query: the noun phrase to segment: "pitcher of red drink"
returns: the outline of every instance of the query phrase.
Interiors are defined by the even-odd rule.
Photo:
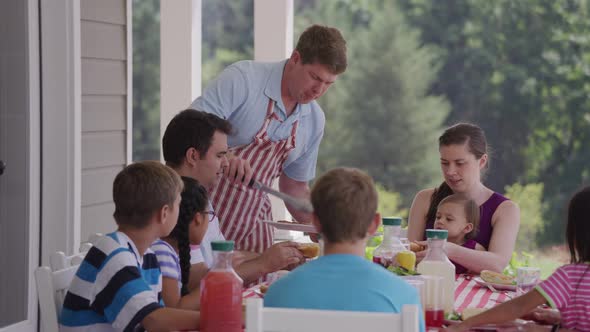
[[[232,265],[232,258],[234,246],[234,241],[211,241],[214,259],[213,265],[205,277],[201,280],[200,289],[200,331],[205,332],[241,332],[243,326],[242,297],[243,281],[234,271]]]

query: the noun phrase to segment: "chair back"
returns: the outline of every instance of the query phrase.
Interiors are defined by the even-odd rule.
[[[50,266],[53,271],[64,269],[71,266],[76,266],[80,265],[84,258],[87,253],[91,248],[103,235],[102,233],[96,233],[91,235],[90,234],[88,241],[80,243],[79,253],[74,254],[69,256],[62,251],[58,251],[50,255]]]
[[[341,332],[378,331],[419,332],[419,307],[415,305],[403,305],[401,313],[383,313],[317,310],[279,308],[263,308],[263,300],[258,298],[248,298],[246,308],[246,332],[296,332],[300,331],[311,332],[337,331]]]
[[[79,266],[83,260],[87,252],[87,250],[83,252],[68,256],[63,252],[59,251],[54,253],[50,255],[50,264],[51,270],[55,271],[62,270],[69,267],[74,266]]]
[[[48,267],[42,266],[35,269],[35,276],[40,307],[41,325],[46,332],[58,332],[59,329],[58,320],[66,293],[79,266],[71,266],[61,270],[53,271]]]

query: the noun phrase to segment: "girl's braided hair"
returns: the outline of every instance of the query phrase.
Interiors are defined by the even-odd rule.
[[[183,176],[182,179],[184,183],[184,189],[181,194],[181,200],[177,225],[172,231],[169,236],[177,241],[181,268],[181,282],[182,280],[181,296],[187,295],[188,291],[187,287],[189,278],[191,264],[190,263],[190,251],[189,226],[198,212],[204,212],[208,204],[208,197],[206,189],[195,179]]]

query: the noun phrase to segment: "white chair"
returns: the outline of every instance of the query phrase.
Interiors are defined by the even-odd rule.
[[[88,250],[72,255],[68,256],[63,252],[59,251],[54,253],[50,255],[50,266],[52,271],[62,270],[69,267],[74,266],[79,266],[83,260]]]
[[[269,308],[263,307],[263,300],[258,298],[249,298],[246,305],[246,327],[245,332],[314,332],[337,331],[342,332],[375,331],[410,332],[419,332],[419,307],[415,305],[404,305],[401,313],[379,313],[321,310],[294,309],[280,308]]]
[[[64,301],[65,295],[78,268],[76,265],[52,272],[50,268],[45,266],[39,267],[35,270],[35,276],[40,307],[41,325],[44,332],[58,332],[59,328],[58,323],[58,318]]]
[[[80,265],[84,258],[87,253],[90,249],[104,234],[99,233],[95,233],[90,236],[88,241],[80,244],[79,253],[68,256],[63,252],[61,251],[56,252],[50,255],[50,266],[53,271],[61,270],[71,266],[75,266]]]

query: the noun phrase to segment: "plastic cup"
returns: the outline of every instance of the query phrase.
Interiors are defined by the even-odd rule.
[[[536,267],[518,267],[516,273],[516,285],[517,297],[528,292],[533,289],[536,284],[540,281],[540,269]]]
[[[443,302],[444,296],[443,277],[424,275],[423,278],[425,285],[425,303],[424,307],[425,311],[425,322],[427,327],[442,327],[444,319],[444,307]]]
[[[403,277],[404,281],[405,281],[417,290],[422,308],[425,308],[426,295],[425,290],[425,282],[422,276],[406,276],[408,277]]]

